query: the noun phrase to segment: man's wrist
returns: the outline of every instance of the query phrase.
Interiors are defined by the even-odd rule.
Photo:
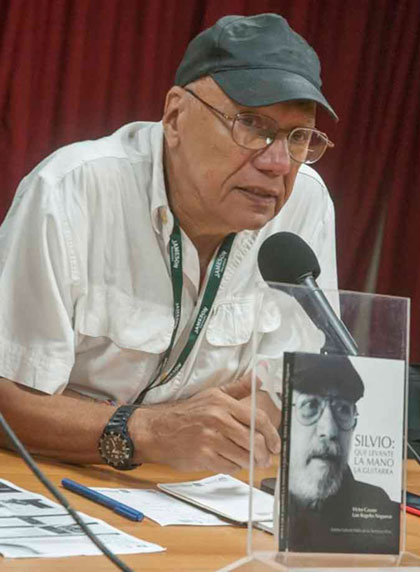
[[[154,407],[142,406],[135,409],[135,410],[128,420],[128,430],[134,445],[134,449],[133,462],[137,464],[156,462],[155,448],[156,446],[153,434],[153,419],[154,415],[153,411]]]
[[[135,452],[135,447],[128,428],[128,422],[135,410],[135,406],[129,405],[124,405],[117,408],[111,416],[102,433],[98,443],[98,449],[101,456],[104,461],[111,466],[119,470],[128,470],[136,468],[139,465],[134,462]]]

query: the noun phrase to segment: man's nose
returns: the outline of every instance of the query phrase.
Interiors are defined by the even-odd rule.
[[[274,142],[256,155],[253,161],[254,165],[257,169],[266,173],[272,176],[285,175],[290,171],[291,161],[286,137],[282,136],[276,138]]]
[[[326,403],[325,407],[317,423],[317,432],[318,436],[329,439],[333,439],[337,437],[338,433],[338,427],[331,410],[330,404]]]

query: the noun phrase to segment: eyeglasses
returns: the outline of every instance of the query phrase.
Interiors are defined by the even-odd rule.
[[[300,423],[307,426],[315,424],[321,417],[328,403],[334,419],[337,424],[341,429],[346,431],[352,429],[356,426],[358,414],[356,405],[354,403],[344,399],[328,396],[325,397],[316,395],[304,394],[300,394],[293,406],[296,407],[297,418]]]
[[[252,150],[261,150],[271,145],[281,132],[286,133],[287,146],[290,157],[298,163],[313,164],[321,158],[328,147],[334,147],[334,143],[329,140],[327,135],[314,128],[297,127],[288,132],[280,128],[277,122],[273,118],[253,112],[240,112],[233,117],[217,109],[205,101],[189,88],[183,88],[190,94],[208,108],[226,120],[231,121],[231,136],[234,142],[240,146]]]

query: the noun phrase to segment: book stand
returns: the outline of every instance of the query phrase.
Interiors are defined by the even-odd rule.
[[[401,440],[397,438],[392,454],[397,467],[384,477],[377,469],[355,469],[356,464],[365,462],[355,457],[359,455],[385,455],[369,433],[373,419],[379,419],[377,428],[385,425],[377,408],[387,407],[385,399],[375,399],[375,390],[369,390],[374,399],[369,402],[367,391],[358,404],[359,416],[352,437],[353,441],[348,463],[357,481],[368,482],[385,490],[392,501],[405,503],[406,478],[407,394],[407,373],[409,329],[409,300],[404,298],[340,291],[323,291],[329,304],[340,317],[357,349],[356,353],[335,334],[318,310],[317,298],[321,291],[311,292],[307,287],[272,283],[261,287],[259,300],[256,304],[253,341],[253,379],[251,440],[255,434],[256,394],[257,378],[261,380],[265,389],[269,390],[272,400],[280,413],[283,387],[283,365],[285,352],[300,352],[347,355],[352,363],[384,368],[381,391],[391,393],[391,402],[395,397],[395,410],[400,412],[393,434],[403,436]],[[279,550],[279,512],[281,492],[284,488],[283,474],[289,471],[289,457],[283,453],[270,469],[257,468],[252,461],[249,472],[250,491],[247,556],[219,571],[258,572],[277,570],[298,572],[329,570],[361,570],[365,568],[382,572],[396,568],[420,569],[420,557],[406,551],[406,525],[405,510],[401,511],[399,550],[397,554],[379,554],[351,553],[351,547],[345,554],[318,552]],[[260,488],[261,481],[268,477],[274,483],[276,492],[273,496],[273,519],[271,533],[261,530],[262,526],[252,521],[252,487]],[[371,385],[365,383],[365,387],[375,387],[375,374],[369,374],[373,381]],[[367,449],[363,452],[363,439],[371,439]],[[356,432],[359,432],[357,447],[354,440]],[[383,415],[389,419],[391,415],[384,410]],[[280,472],[279,464],[287,469]],[[251,442],[251,454],[255,443]],[[399,375],[390,374],[391,369]],[[284,433],[282,439],[284,451]]]

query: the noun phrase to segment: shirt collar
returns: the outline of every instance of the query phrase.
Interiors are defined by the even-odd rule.
[[[162,121],[153,126],[151,133],[152,171],[150,211],[153,228],[158,234],[162,234],[164,226],[168,225],[165,231],[171,233],[173,225],[173,217],[169,205],[165,181],[163,161],[163,147],[164,135]]]

